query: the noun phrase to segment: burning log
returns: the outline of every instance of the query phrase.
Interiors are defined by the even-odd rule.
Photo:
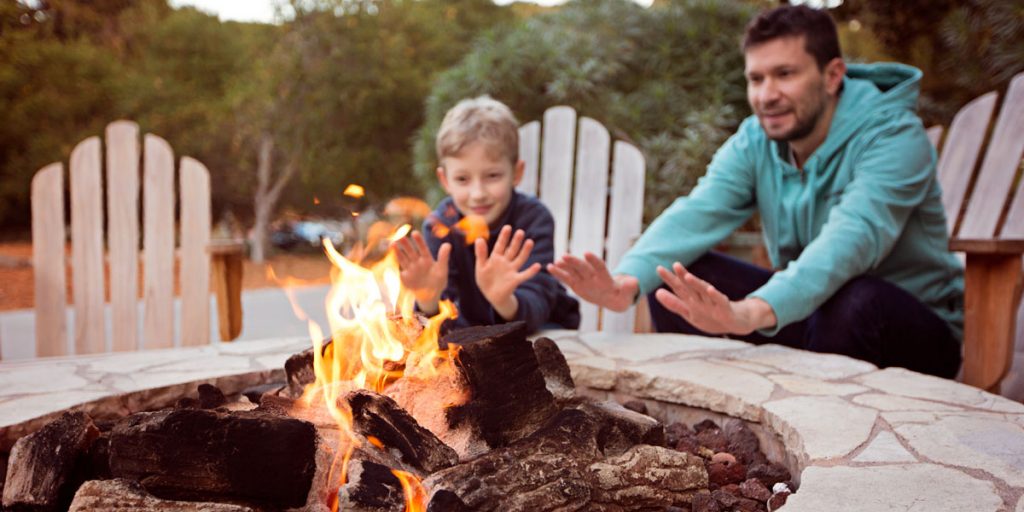
[[[316,431],[312,425],[304,421],[257,412],[226,413],[206,410],[185,409],[132,415],[118,423],[110,434],[110,470],[115,477],[139,481],[147,491],[157,497],[170,500],[235,501],[277,507],[298,507],[305,503],[315,469]]]
[[[289,395],[293,398],[301,397],[307,384],[315,383],[315,374],[313,366],[314,360],[313,348],[301,352],[288,358],[285,364],[285,370]],[[325,340],[322,347],[326,347],[331,341]]]
[[[458,455],[454,450],[446,445],[427,429],[421,426],[391,398],[368,391],[360,390],[351,392],[346,397],[353,417],[353,429],[367,438],[375,438],[382,444],[381,448],[392,452],[401,462],[418,470],[425,475],[452,466],[458,462]]]
[[[627,409],[617,403],[609,401],[597,402],[584,401],[575,407],[594,415],[601,426],[597,437],[598,447],[602,453],[609,456],[621,454],[637,444],[644,444],[656,446],[665,446],[665,434],[663,425],[653,418]]]
[[[547,425],[525,438],[466,463],[437,472],[426,479],[424,485],[433,491],[432,501],[444,490],[454,493],[472,510],[486,511],[509,510],[553,511],[558,510],[643,510],[688,503],[696,490],[707,488],[707,475],[701,458],[659,447],[639,445],[619,455],[607,458],[600,452],[598,440],[602,430],[601,421],[597,414],[579,409],[565,409],[555,415]]]
[[[532,347],[526,339],[526,325],[522,321],[499,325],[470,327],[452,332],[441,341],[443,345],[455,345],[459,347],[457,365],[473,398],[470,402],[452,407],[447,412],[448,425],[454,429],[463,424],[469,424],[476,435],[492,448],[502,447],[527,436],[548,420],[557,410],[552,394],[548,390]]]
[[[399,512],[403,510],[405,503],[405,497],[401,482],[391,469],[386,466],[367,460],[352,459],[349,464],[347,472],[348,476],[346,483],[338,489],[338,510],[349,512]]]
[[[147,493],[138,483],[120,479],[112,480],[94,480],[86,482],[79,488],[69,508],[69,512],[106,512],[111,511],[144,512],[257,512],[252,508],[241,505],[205,502],[172,501],[159,499]]]
[[[76,487],[82,481],[81,474],[89,447],[100,433],[88,415],[81,411],[65,413],[58,419],[46,425],[36,432],[21,438],[14,445],[9,458],[9,466],[3,491],[3,507],[12,510],[56,510],[65,508],[70,501]]]
[[[575,396],[575,385],[567,361],[555,342],[549,338],[541,337],[534,340],[533,345],[534,352],[538,361],[540,370],[545,380],[547,389],[559,400],[568,400]]]

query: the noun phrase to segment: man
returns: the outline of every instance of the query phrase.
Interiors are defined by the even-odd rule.
[[[680,198],[651,224],[612,275],[596,255],[564,256],[548,270],[586,300],[619,312],[629,306],[641,292],[647,295],[657,331],[723,335],[756,343],[777,343],[813,351],[845,354],[883,367],[896,366],[951,378],[959,369],[963,314],[962,265],[947,250],[946,222],[935,174],[935,155],[915,110],[921,72],[900,64],[846,65],[841,57],[835,25],[827,13],[804,6],[785,6],[760,14],[747,27],[743,44],[749,102],[754,112],[716,154],[705,175],[688,197]],[[771,273],[709,250],[756,212],[760,213],[769,256],[777,272]]]

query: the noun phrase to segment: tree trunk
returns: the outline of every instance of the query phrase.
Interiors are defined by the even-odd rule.
[[[261,263],[266,259],[267,239],[267,230],[277,202],[283,189],[294,174],[296,168],[292,163],[287,164],[271,185],[271,176],[273,168],[274,137],[266,132],[260,138],[258,153],[257,170],[257,187],[254,199],[254,223],[251,240],[252,246],[250,257],[253,262]]]

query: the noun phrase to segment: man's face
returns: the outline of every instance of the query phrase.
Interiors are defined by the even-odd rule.
[[[508,206],[516,186],[522,177],[523,165],[521,161],[514,166],[507,158],[490,149],[483,142],[476,142],[467,146],[457,155],[444,158],[443,166],[437,169],[438,178],[446,191],[452,198],[457,209],[465,216],[476,215],[484,218],[488,226],[493,226]]]
[[[773,39],[747,49],[745,54],[748,101],[769,138],[778,141],[798,141],[810,135],[822,121],[822,116],[831,98],[837,94],[842,74],[836,75],[832,67],[837,63],[842,67],[842,59],[834,59],[824,70],[820,70],[813,56],[805,50],[805,37],[801,35]]]

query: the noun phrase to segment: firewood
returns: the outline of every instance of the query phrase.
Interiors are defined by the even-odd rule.
[[[136,482],[120,479],[112,480],[92,480],[84,483],[77,491],[68,512],[101,512],[114,511],[137,512],[257,512],[252,508],[247,506],[223,503],[176,501],[162,500],[149,494]]]
[[[541,337],[533,341],[533,348],[539,364],[540,370],[545,380],[547,389],[559,400],[571,399],[575,394],[575,387],[567,361],[555,342],[549,338]]]
[[[565,409],[556,414],[549,423],[529,436],[471,461],[434,473],[423,482],[436,496],[442,489],[456,494],[470,509],[479,511],[524,510],[539,512],[562,510],[651,510],[675,504],[688,504],[693,492],[707,487],[707,476],[701,458],[664,448],[639,445],[617,456],[607,457],[601,453],[598,441],[602,428],[600,415],[580,409]],[[630,495],[632,488],[638,494]]]
[[[83,481],[81,474],[84,470],[86,455],[91,444],[99,435],[99,431],[85,412],[78,411],[65,413],[39,430],[18,440],[10,453],[5,484],[3,488],[3,506],[11,510],[61,510],[67,507],[77,486]]]
[[[418,469],[420,474],[428,474],[452,466],[458,462],[458,456],[454,450],[447,446],[428,430],[418,424],[414,418],[401,408],[391,398],[365,390],[357,390],[349,393],[345,398],[352,413],[354,431],[368,438],[372,436],[382,444],[384,449],[390,451],[407,466]]]
[[[307,422],[260,412],[227,413],[215,411],[186,409],[134,414],[119,422],[111,432],[109,449],[111,473],[116,477],[139,481],[147,491],[157,497],[168,500],[229,501],[255,504],[272,507],[298,507],[305,503],[315,469],[316,429]]]
[[[471,327],[451,332],[441,340],[445,346],[458,345],[457,365],[465,380],[472,398],[468,403],[450,408],[447,414],[449,427],[456,428],[463,424],[471,425],[476,435],[492,448],[505,446],[532,433],[557,411],[553,396],[548,390],[530,342],[526,340],[526,325],[522,321],[505,324]]]
[[[304,390],[306,385],[315,382],[315,373],[313,367],[313,349],[311,348],[293,355],[286,360],[285,369],[287,380],[287,387],[289,394],[292,398],[297,398],[301,396]],[[328,339],[322,345],[324,349],[332,341]]]
[[[609,401],[600,401],[585,399],[575,406],[598,417],[601,429],[598,435],[599,449],[607,456],[619,455],[637,444],[644,444],[658,446],[665,446],[665,434],[663,424],[650,417],[627,409],[615,402]]]
[[[338,490],[338,510],[348,512],[400,512],[404,510],[405,496],[401,483],[389,467],[368,460],[352,459],[349,463],[347,473],[347,480]]]

